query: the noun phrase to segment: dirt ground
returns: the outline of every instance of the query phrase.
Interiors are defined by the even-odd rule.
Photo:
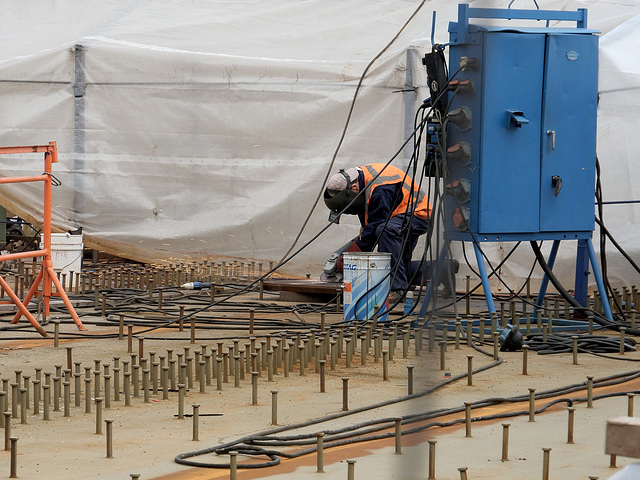
[[[271,430],[272,390],[277,390],[278,426],[290,425],[342,412],[342,377],[348,377],[350,411],[407,395],[407,365],[414,365],[414,392],[420,392],[437,383],[467,372],[468,356],[473,355],[473,369],[490,364],[493,359],[463,344],[456,349],[451,335],[445,358],[445,369],[441,371],[439,347],[429,352],[426,336],[418,358],[413,339],[405,359],[401,340],[389,365],[389,381],[383,381],[383,361],[374,362],[373,348],[361,366],[360,341],[350,367],[346,368],[344,352],[335,370],[330,370],[327,360],[326,392],[320,392],[320,378],[311,360],[303,377],[297,367],[285,378],[282,365],[270,383],[264,370],[258,380],[258,404],[253,406],[250,374],[245,376],[237,389],[232,376],[219,392],[214,378],[201,394],[197,380],[185,396],[185,413],[192,413],[192,404],[199,404],[199,439],[194,442],[192,418],[178,419],[178,393],[170,392],[166,401],[158,391],[145,403],[142,391],[126,407],[122,393],[116,402],[112,390],[110,406],[102,411],[102,420],[113,420],[113,458],[106,458],[106,426],[101,422],[102,433],[96,433],[96,405],[92,394],[91,413],[86,413],[84,385],[79,406],[75,406],[75,388],[72,380],[70,417],[52,408],[50,420],[43,420],[43,403],[34,415],[33,386],[25,425],[19,417],[11,419],[11,434],[17,437],[17,477],[27,479],[123,479],[139,473],[141,479],[230,479],[230,470],[182,466],[173,460],[177,454],[213,447],[251,434]],[[316,454],[282,460],[278,466],[238,471],[237,479],[275,478],[280,479],[347,479],[347,460],[355,460],[355,479],[427,479],[429,440],[435,440],[436,479],[451,480],[462,478],[459,468],[468,468],[468,479],[543,478],[543,448],[550,448],[550,479],[585,479],[594,474],[603,480],[635,460],[619,457],[616,468],[609,468],[610,457],[604,453],[606,419],[627,414],[628,397],[620,396],[595,401],[592,409],[583,402],[575,403],[575,444],[567,444],[567,403],[560,403],[531,422],[528,416],[472,423],[472,436],[466,439],[464,423],[444,428],[434,428],[402,437],[402,454],[394,453],[393,437],[324,450],[324,474],[316,473]],[[502,364],[473,375],[473,386],[468,386],[466,376],[429,395],[287,432],[286,435],[321,432],[374,419],[403,417],[489,398],[528,395],[530,387],[538,392],[586,381],[587,374],[597,378],[638,370],[639,352],[624,354],[625,361],[605,359],[580,353],[578,365],[573,365],[571,353],[541,356],[529,351],[528,375],[522,375],[522,352],[501,353]],[[66,314],[53,314],[62,321],[60,346],[54,348],[53,339],[41,339],[23,320],[19,331],[2,330],[0,344],[0,377],[14,383],[17,370],[35,380],[36,368],[55,375],[56,365],[66,368],[69,346],[73,362],[80,362],[83,379],[85,366],[91,368],[92,390],[94,361],[109,365],[113,375],[114,357],[130,360],[127,338],[118,341],[117,336],[92,338],[97,335],[117,334],[117,325],[107,324],[93,308],[81,308],[88,331],[79,333]],[[197,329],[195,344],[190,344],[190,332],[165,329],[144,333],[144,356],[183,352],[186,345],[193,353],[206,345],[209,350],[220,341],[232,346],[234,338],[246,339],[249,335],[246,327],[225,329]],[[473,417],[528,409],[528,402],[496,406],[473,412]],[[509,423],[509,461],[501,461],[503,423]],[[10,476],[10,451],[0,451],[0,477]],[[229,456],[209,454],[196,458],[200,461],[228,463]],[[319,324],[320,314],[312,313],[301,315],[310,326]],[[623,392],[640,390],[638,380],[616,387]],[[327,323],[341,323],[340,314],[327,315]],[[239,464],[257,462],[241,454]],[[439,420],[464,419],[464,412]],[[257,294],[247,294],[243,301],[257,301]],[[292,314],[278,314],[273,317],[296,319]],[[586,390],[569,395],[586,398]],[[47,323],[46,330],[53,334],[53,323]],[[135,340],[133,350],[136,355],[140,344]],[[403,425],[405,431],[419,424]],[[297,447],[280,449],[293,452]],[[1,325],[8,326],[8,316]]]

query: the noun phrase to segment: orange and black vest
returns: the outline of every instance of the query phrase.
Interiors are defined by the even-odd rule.
[[[420,218],[429,219],[431,214],[431,206],[425,194],[419,188],[417,183],[414,183],[412,178],[402,170],[396,167],[390,165],[385,168],[385,164],[379,163],[374,163],[359,167],[362,171],[364,175],[364,181],[366,189],[365,196],[366,201],[365,222],[368,222],[368,207],[369,201],[373,192],[376,187],[381,185],[403,183],[402,193],[403,197],[401,201],[391,214],[392,217],[413,211],[414,215]],[[374,179],[380,172],[382,172],[378,177]]]

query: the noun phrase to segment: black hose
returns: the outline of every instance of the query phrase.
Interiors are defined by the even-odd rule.
[[[536,242],[531,240],[530,244],[538,262],[546,275],[556,289],[565,300],[573,307],[578,310],[591,312],[593,315],[594,321],[600,325],[617,331],[621,326],[619,323],[613,322],[607,319],[598,313],[584,307],[571,295],[563,287],[546,262]],[[632,335],[640,336],[640,330],[636,328],[627,328],[626,332]]]
[[[233,451],[249,455],[264,455],[272,460],[268,462],[238,465],[238,468],[263,468],[277,464],[280,458],[295,458],[315,452],[318,449],[314,446],[290,453],[261,447],[291,447],[312,445],[315,441],[315,432],[297,435],[277,436],[276,434],[291,430],[295,430],[338,418],[353,413],[357,413],[374,408],[379,408],[379,404],[340,414],[330,415],[322,418],[285,427],[281,427],[245,437],[219,446],[181,454],[175,457],[175,462],[186,465],[207,468],[229,468],[229,464],[199,462],[186,459],[210,453],[227,454]],[[324,449],[345,445],[393,437],[395,432],[373,434],[381,430],[390,429],[395,422],[395,418],[382,418],[331,430],[325,430]],[[462,412],[466,406],[455,407],[409,415],[402,417],[402,425],[408,425]],[[597,388],[619,384],[634,380],[640,376],[640,371],[619,374],[595,380],[593,384]],[[471,403],[473,410],[505,403],[515,403],[528,401],[529,395],[491,398]],[[553,389],[536,394],[537,399],[556,397],[587,388],[587,381],[577,384]],[[465,418],[458,418],[447,422],[432,422],[402,431],[402,435],[414,434],[435,427],[444,427],[463,423]],[[484,416],[477,416],[470,419],[474,422],[516,417],[529,414],[529,409],[513,412],[506,412]],[[542,413],[554,405],[565,403],[570,406],[577,402],[585,402],[589,399],[585,397],[571,398],[564,397],[555,399],[535,410],[535,414]],[[392,401],[395,402],[426,395],[456,380],[452,379],[440,383],[424,392]],[[593,400],[624,396],[631,392],[624,391],[603,394],[593,396]],[[482,369],[486,369],[495,366],[500,362],[494,362]],[[467,374],[461,374],[458,378],[464,378]]]

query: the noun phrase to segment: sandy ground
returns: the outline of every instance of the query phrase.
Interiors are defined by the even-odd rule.
[[[251,383],[248,375],[236,389],[232,378],[217,392],[214,379],[202,394],[196,382],[186,395],[186,413],[192,413],[191,405],[197,402],[201,414],[218,413],[222,416],[200,416],[198,441],[192,440],[192,418],[177,419],[178,395],[172,391],[164,401],[161,392],[145,403],[142,394],[125,407],[122,395],[103,411],[103,419],[113,419],[113,458],[106,458],[106,434],[96,434],[96,406],[92,400],[92,413],[85,413],[84,393],[79,407],[74,406],[73,383],[70,416],[51,411],[51,420],[44,421],[42,404],[38,415],[34,414],[32,391],[26,425],[12,418],[11,433],[18,437],[18,477],[28,479],[124,479],[137,472],[141,479],[169,479],[173,480],[230,478],[229,470],[186,467],[173,462],[177,454],[207,448],[271,428],[271,390],[278,390],[278,425],[289,425],[342,411],[342,377],[349,377],[349,407],[353,409],[400,397],[407,394],[407,364],[415,365],[414,391],[418,392],[438,382],[467,371],[467,356],[472,354],[475,368],[491,363],[492,359],[465,345],[456,350],[452,342],[448,347],[445,371],[440,370],[440,353],[428,351],[426,340],[418,358],[412,340],[408,358],[402,358],[402,345],[399,341],[393,361],[389,362],[389,381],[382,381],[382,361],[375,363],[371,351],[362,367],[359,346],[351,368],[346,368],[344,354],[335,371],[327,370],[326,393],[319,392],[319,377],[311,361],[304,377],[296,370],[285,378],[281,367],[271,383],[264,371],[258,381],[258,405],[251,405]],[[468,467],[468,479],[542,478],[543,448],[550,448],[550,479],[584,479],[593,474],[604,480],[620,469],[609,468],[610,457],[604,453],[606,419],[627,414],[627,396],[595,401],[594,408],[576,402],[575,444],[567,444],[567,405],[559,405],[529,423],[528,415],[489,422],[473,422],[471,438],[465,438],[464,424],[403,436],[402,454],[395,454],[393,438],[328,449],[324,452],[324,474],[316,473],[316,454],[283,461],[276,467],[238,471],[238,479],[272,478],[289,479],[325,478],[329,480],[347,478],[347,459],[355,459],[355,479],[426,479],[428,475],[428,439],[436,440],[436,479],[461,479],[459,468]],[[599,377],[636,370],[638,363],[608,360],[581,353],[578,365],[572,365],[571,354],[539,356],[530,351],[528,375],[522,376],[522,353],[502,353],[503,364],[473,376],[474,386],[467,386],[466,377],[427,396],[335,420],[290,433],[316,432],[378,418],[391,418],[456,406],[485,398],[527,395],[529,387],[540,391],[586,381],[587,374]],[[93,324],[100,316],[84,317],[89,331],[53,347],[53,339],[41,339],[27,327],[19,333],[2,332],[0,343],[0,377],[14,382],[16,369],[34,379],[36,368],[55,373],[55,365],[67,366],[67,347],[72,347],[73,361],[92,369],[96,360],[113,365],[113,356],[128,359],[126,339],[92,339],[87,336],[117,331],[112,327]],[[190,344],[188,330],[145,334],[144,351],[164,355],[170,347],[177,352],[188,346],[194,351],[206,344],[210,349],[218,338],[248,337],[248,332],[239,330],[198,330],[196,344]],[[502,422],[510,425],[509,461],[501,462]],[[474,412],[474,416],[528,408],[527,402]],[[0,477],[10,477],[10,452],[0,450]],[[227,456],[205,455],[197,460],[227,463]],[[79,333],[63,314],[61,332]],[[640,390],[638,381],[619,386],[618,391]],[[319,322],[319,315],[309,314],[304,319],[311,324]],[[640,361],[640,353],[624,354],[625,359]],[[618,468],[635,460],[617,458]],[[328,316],[328,322],[340,322],[338,314]],[[570,394],[574,397],[586,397],[586,391]],[[239,463],[250,463],[255,460],[240,457]],[[464,412],[454,417],[464,419]]]

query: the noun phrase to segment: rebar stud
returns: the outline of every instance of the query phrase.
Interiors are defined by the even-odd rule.
[[[198,404],[192,404],[193,413],[192,416],[192,440],[194,441],[198,441],[199,439],[199,409],[200,405]]]
[[[27,411],[28,405],[26,395],[28,391],[28,389],[23,387],[19,389],[20,395],[20,412],[21,424],[27,424]]]
[[[320,369],[320,390],[321,394],[326,392],[325,383],[325,376],[326,360],[321,360],[319,361]]]
[[[64,396],[63,405],[64,413],[64,417],[69,417],[71,416],[70,407],[70,383],[67,379],[63,383]]]
[[[551,448],[542,448],[543,452],[543,465],[542,480],[549,480],[550,464],[550,454]]]
[[[113,419],[105,419],[106,433],[106,458],[113,458]]]
[[[534,388],[529,388],[529,422],[535,422],[535,395],[536,389]]]
[[[54,325],[54,347],[57,348],[59,347],[59,342],[60,326],[60,322],[59,320],[55,320],[53,321]]]
[[[347,468],[348,466],[347,473],[347,480],[355,480],[355,466],[356,460],[347,460]]]
[[[7,393],[5,390],[1,390],[3,391],[0,391],[0,428],[4,428],[4,417],[3,413],[8,410],[7,409],[7,404],[8,402],[7,397]]]
[[[198,373],[199,393],[206,393],[205,386],[205,375],[206,363],[204,360],[200,360],[198,363],[199,368],[197,370]]]
[[[277,405],[277,396],[279,391],[277,390],[271,390],[271,408],[272,406],[271,413],[271,424],[273,425],[277,425],[278,412]]]
[[[252,405],[257,405],[258,403],[258,380],[259,372],[253,371],[252,373],[251,371],[252,379]]]
[[[11,408],[12,418],[18,418],[18,415],[19,385],[18,383],[11,383]]]
[[[342,378],[343,386],[343,404],[342,409],[343,411],[347,411],[349,410],[348,403],[348,383],[349,379],[348,377],[344,377]]]
[[[127,353],[131,354],[132,352],[133,354],[133,325],[127,325],[127,334],[128,348]]]
[[[186,385],[182,383],[178,385],[178,419],[184,419],[184,409],[185,389]]]
[[[40,411],[40,393],[41,391],[40,386],[41,380],[37,379],[32,380],[33,386],[33,415],[39,415]],[[3,408],[5,408],[3,399],[0,398],[0,411],[4,411]],[[3,392],[0,392],[1,396]]]
[[[95,398],[96,408],[96,429],[95,433],[98,434],[102,434],[102,421],[103,423],[102,416],[103,398],[99,397]]]
[[[123,394],[124,398],[125,406],[130,406],[131,398],[131,372],[125,371],[123,374]]]
[[[139,398],[139,387],[140,389],[139,381],[140,365],[136,364],[132,364],[132,375],[133,397],[135,398]]]
[[[508,452],[509,432],[509,428],[510,424],[504,423],[502,425],[503,429],[502,442],[502,454],[501,461],[504,462],[509,461]]]
[[[435,480],[436,476],[435,472],[436,470],[436,448],[437,440],[428,440],[429,447],[428,454],[428,480]]]
[[[403,336],[403,358],[408,358],[409,345],[410,339],[410,330],[407,328],[403,328],[402,332]],[[446,346],[446,341],[445,344]]]
[[[91,378],[84,377],[85,389],[85,413],[90,413],[91,411]]]
[[[216,361],[216,368],[215,372],[216,382],[216,387],[217,391],[222,391],[223,389],[223,384],[222,363],[222,358],[217,356]]]
[[[53,379],[53,404],[54,406],[53,411],[57,412],[60,411],[60,407],[61,387],[60,385],[61,381],[61,377],[56,375]]]
[[[5,439],[4,448],[5,452],[10,450],[11,426],[11,413],[9,412],[3,412],[4,421]]]
[[[230,458],[230,480],[237,480],[237,452],[229,452]]]
[[[574,442],[574,432],[575,414],[575,410],[577,410],[573,407],[569,407],[567,408],[568,414],[568,424],[567,443],[569,444],[573,444]]]
[[[323,447],[324,433],[322,432],[317,432],[316,435],[317,442],[316,443],[316,452],[317,468],[316,473],[324,473],[323,451]]]
[[[397,416],[394,420],[395,428],[395,449],[394,454],[402,454],[402,418]]]
[[[19,437],[13,436],[9,438],[10,444],[10,478],[18,478],[17,471],[17,455],[18,457],[17,448],[17,444]]]

